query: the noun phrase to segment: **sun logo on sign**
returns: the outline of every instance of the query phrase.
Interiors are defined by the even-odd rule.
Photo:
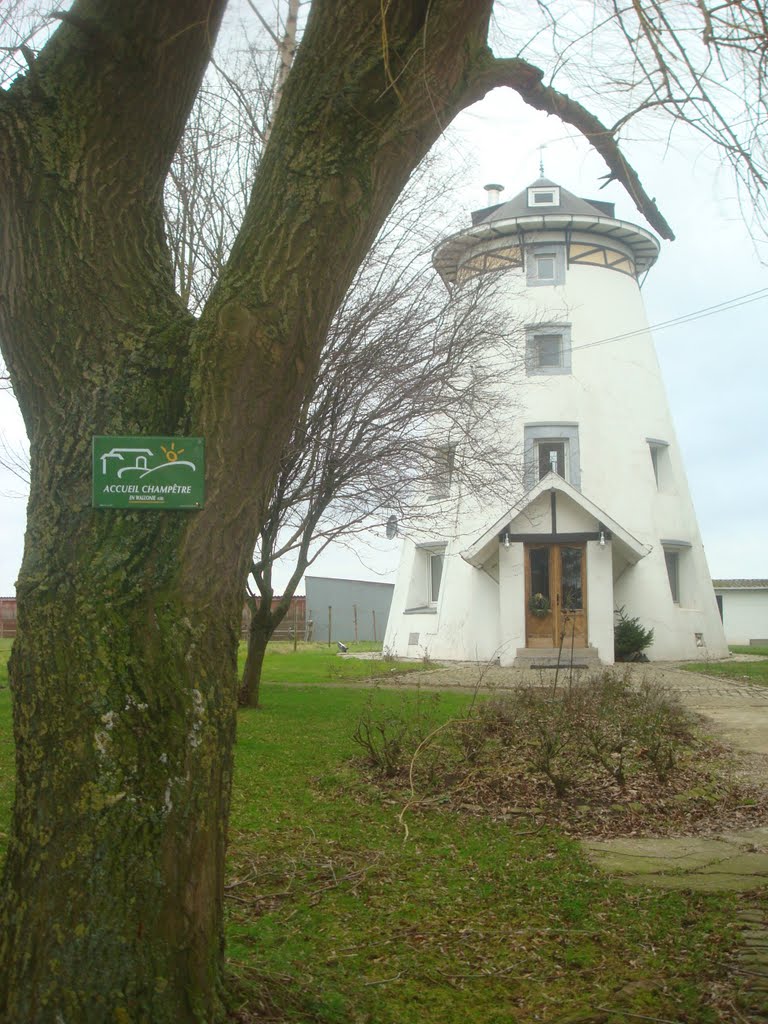
[[[168,462],[174,462],[178,459],[179,455],[183,453],[186,449],[179,449],[177,453],[175,449],[175,442],[171,442],[170,448],[166,449],[166,447],[162,445],[160,446]]]

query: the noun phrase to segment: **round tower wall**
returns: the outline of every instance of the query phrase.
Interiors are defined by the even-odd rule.
[[[656,634],[650,656],[655,659],[723,657],[727,649],[657,358],[637,280],[629,273],[588,262],[592,242],[596,253],[610,250],[628,262],[633,256],[630,246],[607,237],[604,224],[600,233],[552,231],[529,233],[514,259],[516,237],[496,238],[467,247],[461,263],[467,276],[480,274],[491,282],[523,349],[512,385],[499,383],[499,403],[506,407],[509,465],[499,467],[499,472],[522,480],[519,506],[547,468],[546,457],[587,502],[634,539],[634,562],[609,534],[606,549],[590,540],[586,565],[601,612],[594,610],[588,632],[603,661],[611,661],[610,576],[614,609],[623,606]],[[488,657],[503,649],[508,664],[517,641],[525,642],[525,582],[523,543],[499,548],[480,569],[463,559],[473,540],[514,512],[506,496],[497,502],[465,495],[441,528],[436,522],[433,530],[445,547],[445,569],[439,597],[434,607],[423,612],[408,608],[410,586],[425,573],[418,545],[407,541],[387,633],[392,648],[404,654],[403,632],[424,636],[433,656],[447,658]],[[597,528],[596,517],[563,500],[558,507],[559,534],[583,531],[587,519]],[[544,535],[549,528],[545,515],[522,530]],[[565,255],[574,244],[580,246],[580,262],[570,263]],[[507,358],[503,352],[488,352],[489,360]],[[536,280],[537,269],[553,280]],[[505,270],[499,270],[500,255],[507,261]]]

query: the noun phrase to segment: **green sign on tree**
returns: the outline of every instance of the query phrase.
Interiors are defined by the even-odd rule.
[[[93,507],[106,508],[198,509],[204,504],[204,438],[93,436]]]

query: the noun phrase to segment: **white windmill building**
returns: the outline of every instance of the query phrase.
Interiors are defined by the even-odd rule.
[[[500,202],[501,186],[487,186],[491,205],[473,214],[472,226],[438,245],[433,262],[447,286],[456,287],[478,275],[493,275],[512,322],[526,323],[526,358],[518,386],[510,390],[508,418],[510,449],[522,452],[522,487],[511,508],[509,498],[478,515],[476,504],[460,498],[441,526],[437,516],[426,534],[406,536],[384,644],[396,654],[451,659],[499,659],[502,665],[550,663],[562,643],[579,661],[613,663],[614,610],[621,608],[655,633],[650,660],[724,657],[728,651],[638,283],[658,257],[659,243],[647,230],[615,218],[613,204],[579,198],[543,177],[508,202]]]

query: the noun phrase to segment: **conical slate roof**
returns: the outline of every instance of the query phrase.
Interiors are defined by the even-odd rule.
[[[520,217],[531,214],[534,210],[538,213],[542,213],[542,207],[529,204],[529,190],[541,188],[559,189],[559,202],[556,208],[557,213],[588,216],[614,217],[614,203],[586,200],[578,197],[551,180],[541,177],[510,200],[494,206],[476,211],[472,215],[473,225]]]

